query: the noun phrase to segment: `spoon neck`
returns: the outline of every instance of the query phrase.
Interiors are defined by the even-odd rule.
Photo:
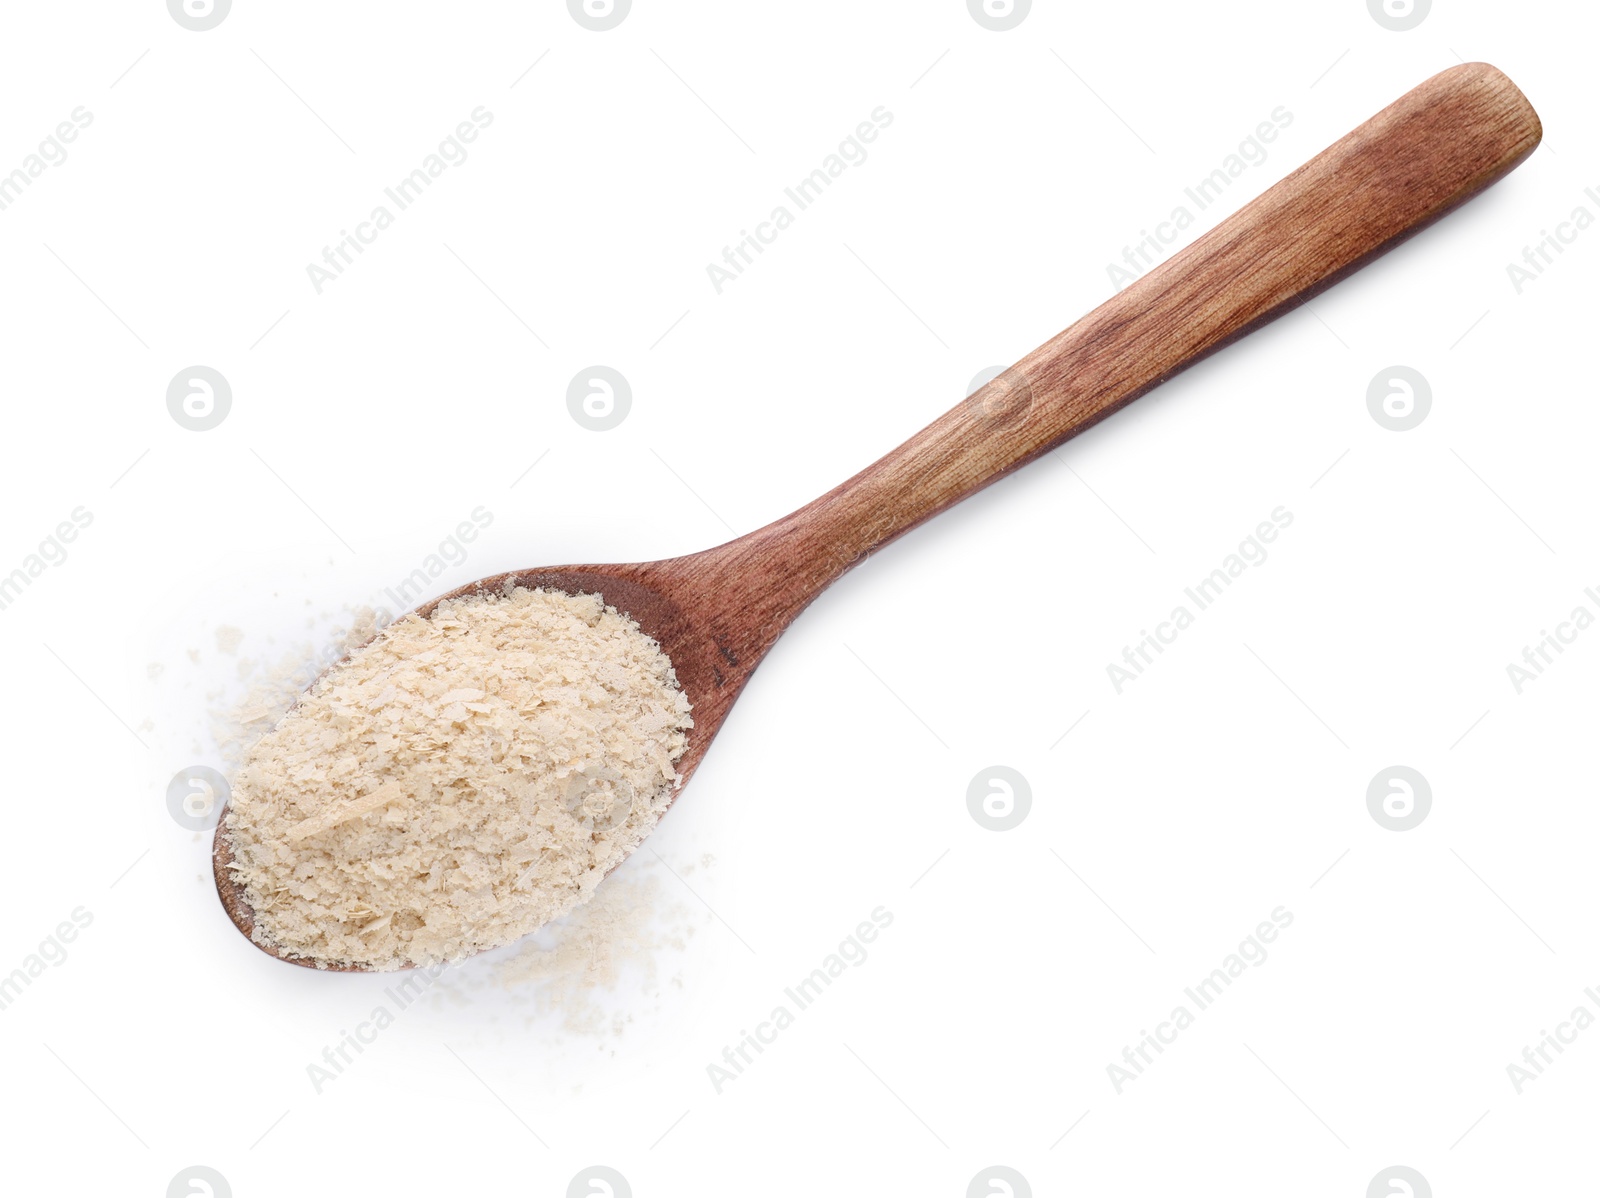
[[[1053,439],[1054,429],[1030,427],[1034,396],[1018,365],[933,421],[920,432],[827,493],[772,523],[708,553],[712,573],[725,577],[752,601],[771,607],[774,616],[787,612],[790,619],[840,576],[894,540],[1046,450]]]
[[[1004,473],[971,452],[977,425],[990,418],[973,398],[940,418],[914,438],[819,498],[763,528],[693,558],[692,587],[698,600],[717,594],[714,624],[732,654],[754,665],[784,630],[823,590],[873,553]]]

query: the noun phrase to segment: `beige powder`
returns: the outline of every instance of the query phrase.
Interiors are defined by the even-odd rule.
[[[246,755],[233,785],[226,823],[237,878],[255,912],[258,941],[320,963],[391,969],[449,961],[515,940],[574,908],[646,836],[670,801],[692,719],[670,663],[655,641],[597,596],[515,588],[441,604],[429,618],[406,616],[320,679]]]
[[[659,1012],[662,993],[661,968],[669,952],[682,953],[697,930],[697,913],[665,891],[655,861],[637,858],[606,881],[592,900],[517,946],[515,954],[493,963],[492,982],[507,995],[528,1029],[554,1027],[553,1043],[574,1036],[603,1045],[622,1037],[635,1021]],[[682,986],[676,976],[667,985]]]

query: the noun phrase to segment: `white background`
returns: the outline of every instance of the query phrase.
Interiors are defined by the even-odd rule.
[[[1593,930],[1595,630],[1518,695],[1505,668],[1600,583],[1591,517],[1597,231],[1588,230],[1518,295],[1505,268],[1599,187],[1590,6],[1444,0],[1411,32],[1385,30],[1362,3],[1035,5],[1017,29],[989,32],[959,3],[638,3],[615,30],[586,31],[558,4],[238,3],[216,29],[191,33],[150,1],[9,6],[0,45],[0,171],[11,171],[79,105],[94,121],[0,216],[7,393],[0,572],[10,572],[79,505],[94,522],[0,617],[10,791],[0,892],[0,974],[18,967],[79,906],[94,922],[0,1014],[6,1190],[159,1196],[187,1165],[218,1169],[237,1196],[364,1192],[561,1194],[587,1165],[617,1168],[636,1194],[962,1193],[988,1165],[1016,1168],[1038,1193],[1362,1194],[1385,1166],[1410,1165],[1441,1195],[1570,1192],[1591,1169],[1600,1031],[1587,1031],[1519,1095],[1505,1068],[1600,986]],[[202,731],[236,663],[214,645],[217,625],[245,628],[244,655],[292,651],[311,620],[377,599],[480,504],[494,523],[435,589],[524,565],[665,558],[759,527],[836,484],[961,398],[980,369],[1010,362],[1113,293],[1105,268],[1280,105],[1294,121],[1189,238],[1435,71],[1480,58],[1504,68],[1542,114],[1547,143],[1509,179],[1397,252],[874,558],[805,613],[755,677],[702,769],[650,843],[667,863],[715,862],[661,893],[694,910],[696,935],[660,960],[659,984],[610,996],[630,1027],[596,1042],[515,1010],[468,964],[317,1094],[305,1070],[394,979],[318,975],[269,960],[229,926],[211,888],[207,837],[177,828],[164,804],[171,776],[214,759]],[[1280,504],[1295,518],[1270,551],[1121,695],[1105,669]],[[880,905],[894,921],[856,965],[720,1095],[705,1070]],[[1280,905],[1294,920],[1255,966],[1120,1095],[1106,1069]],[[494,121],[454,166],[319,295],[307,267],[481,104]],[[881,104],[893,125],[721,295],[705,270]],[[634,407],[615,431],[586,431],[566,411],[568,380],[598,362],[630,380]],[[234,392],[226,421],[197,434],[167,414],[167,383],[194,363],[219,369]],[[1398,762],[1429,779],[1433,809],[1414,831],[1390,832],[1367,812],[1368,782]],[[1430,380],[1433,409],[1412,432],[1387,431],[1367,411],[1368,382],[1400,363]],[[1014,831],[986,831],[967,812],[968,782],[997,763],[1027,777],[1032,811]]]

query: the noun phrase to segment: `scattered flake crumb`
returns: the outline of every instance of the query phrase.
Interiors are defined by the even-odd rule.
[[[666,949],[682,951],[695,930],[691,911],[662,894],[661,879],[652,872],[630,868],[616,873],[592,900],[522,944],[515,954],[494,964],[494,981],[520,1005],[531,1008],[527,1016],[534,1020],[559,1012],[561,1031],[597,1038],[622,1036],[639,1005],[622,992],[634,990],[652,998],[660,995],[660,959]]]

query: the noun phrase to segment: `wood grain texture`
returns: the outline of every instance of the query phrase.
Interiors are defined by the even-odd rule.
[[[1203,357],[1296,306],[1461,204],[1510,171],[1533,151],[1541,137],[1540,119],[1516,87],[1494,67],[1474,62],[1436,75],[1311,160],[1188,247],[1036,350],[901,446],[817,500],[771,525],[714,549],[662,562],[535,569],[483,579],[442,599],[517,583],[599,595],[634,618],[666,650],[693,705],[694,729],[679,769],[685,780],[693,774],[750,675],[785,628],[823,589],[864,558],[925,520],[1082,431]],[[214,860],[219,893],[232,920],[248,935],[254,918],[228,872],[229,849],[219,824]]]

